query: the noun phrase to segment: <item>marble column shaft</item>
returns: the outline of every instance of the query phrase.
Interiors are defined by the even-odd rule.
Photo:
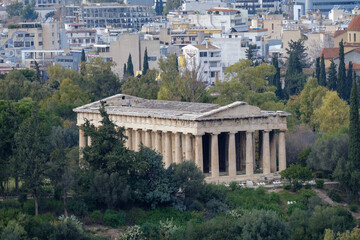
[[[263,174],[269,174],[270,172],[270,142],[269,131],[265,130],[263,132],[262,138],[263,142],[262,147],[263,148],[262,151],[263,169]]]
[[[126,129],[125,133],[127,137],[127,139],[125,145],[129,150],[133,150],[132,141],[133,143],[132,136],[132,129]]]
[[[164,138],[165,144],[165,155],[164,153],[165,168],[167,168],[171,165],[172,161],[172,148],[171,144],[172,140],[171,138],[172,133],[170,132],[165,132],[165,140]]]
[[[213,178],[219,177],[219,159],[218,142],[218,134],[212,133],[211,138],[211,177],[215,177]]]
[[[202,135],[196,135],[195,138],[195,162],[196,164],[200,169],[203,173],[203,148]]]
[[[175,139],[175,144],[174,148],[175,152],[175,163],[179,164],[180,163],[182,162],[182,155],[181,138],[181,134],[180,132],[176,132],[174,135]]]
[[[157,152],[160,153],[162,152],[162,132],[158,131],[156,131],[155,134],[155,145],[154,147]]]
[[[140,150],[141,138],[141,130],[137,129],[139,130],[134,130],[135,132],[135,142],[134,151],[138,151]]]
[[[191,140],[191,136],[190,134],[186,134],[185,137],[185,159],[188,160],[193,160],[192,157],[192,149]]]
[[[228,173],[230,177],[232,177],[236,176],[236,148],[235,137],[235,133],[230,132],[229,134],[228,155],[228,164],[229,168],[228,168],[229,173]]]
[[[276,172],[277,170],[276,155],[277,157],[276,142],[277,144],[276,138],[277,140],[277,136],[273,130],[270,135],[270,159],[270,166],[271,172]]]
[[[253,132],[247,131],[246,134],[246,175],[253,175],[254,171],[254,157],[253,136]]]
[[[286,156],[285,139],[285,131],[280,131],[279,134],[279,157],[279,171],[285,170],[286,168]]]
[[[144,130],[143,132],[145,135],[145,141],[144,145],[149,148],[152,148],[151,137],[151,131],[147,130]]]

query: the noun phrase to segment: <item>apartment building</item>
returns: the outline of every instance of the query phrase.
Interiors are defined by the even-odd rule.
[[[85,24],[80,24],[74,23],[76,24],[65,24],[66,36],[69,48],[75,49],[78,48],[78,49],[85,48],[93,46],[96,42],[97,38],[97,32],[95,29],[91,29],[85,28]]]
[[[104,3],[102,4],[92,4],[72,5],[68,5],[64,7],[64,19],[66,23],[83,23],[85,28],[104,28],[108,26],[119,28],[123,28],[130,29],[134,31],[141,30],[141,27],[145,24],[154,21],[154,13],[150,10],[151,6],[145,5],[129,5],[113,3]]]

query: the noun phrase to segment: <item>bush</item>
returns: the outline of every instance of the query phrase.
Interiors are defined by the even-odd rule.
[[[180,226],[182,226],[186,224],[193,217],[191,213],[187,211],[182,212],[171,207],[161,207],[150,211],[148,211],[144,217],[137,220],[137,224],[143,224],[147,222],[157,224],[161,221],[165,221],[167,219],[172,219],[175,225]]]
[[[291,216],[294,210],[297,209],[306,210],[306,206],[302,203],[301,202],[297,202],[297,203],[290,204],[288,207],[287,212],[288,216]]]
[[[302,183],[298,182],[300,181],[295,181],[294,180],[293,185],[292,191],[295,192],[296,192],[302,188]]]
[[[305,189],[311,189],[312,188],[311,184],[307,183],[305,185]]]
[[[139,219],[142,219],[146,217],[146,215],[145,211],[140,208],[133,207],[127,212],[126,217],[126,221],[128,225],[130,225],[137,224]]]
[[[0,208],[20,208],[21,206],[20,202],[16,200],[5,200],[2,202],[0,202]]]
[[[144,235],[145,239],[152,240],[157,240],[161,238],[160,235],[160,230],[158,225],[153,223],[145,222],[141,227],[142,233],[143,231],[143,237]]]
[[[87,205],[80,199],[71,199],[68,204],[68,210],[72,212],[75,215],[79,217],[83,217],[83,216],[87,215],[88,211]]]
[[[283,188],[286,190],[290,190],[292,186],[291,183],[287,183],[283,185]]]
[[[358,205],[353,204],[349,205],[349,207],[350,211],[355,212],[357,212],[358,208],[357,206]]]
[[[102,222],[103,214],[100,212],[102,211],[96,210],[94,211],[90,214],[90,216],[91,222],[94,223],[101,224]]]
[[[190,204],[189,203],[188,209],[191,211],[203,211],[204,207],[203,206],[199,201],[195,200]]]
[[[320,179],[316,179],[316,188],[320,188],[319,189],[323,188],[324,182],[324,180]]]
[[[63,214],[64,210],[64,206],[62,201],[53,199],[47,199],[46,201],[46,205],[44,210],[47,212],[51,212],[55,214],[55,215],[59,215]]]
[[[228,209],[228,205],[218,200],[214,199],[212,199],[206,203],[206,208],[209,213],[213,215],[216,215],[218,213],[225,213]]]
[[[107,209],[104,215],[104,221],[105,225],[110,226],[115,228],[120,226],[125,225],[126,221],[126,216],[124,211],[117,211]]]
[[[339,191],[335,189],[331,189],[328,193],[328,195],[332,200],[336,202],[340,202],[342,201],[342,197],[340,196]]]
[[[29,215],[34,215],[35,213],[35,209],[34,200],[32,199],[30,200],[28,200],[24,203],[23,208],[24,213],[28,214]]]

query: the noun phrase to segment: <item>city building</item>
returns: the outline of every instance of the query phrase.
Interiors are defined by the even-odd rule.
[[[149,100],[123,94],[119,94],[102,100],[107,104],[105,108],[111,120],[119,127],[124,127],[127,138],[125,147],[138,152],[141,143],[161,154],[166,168],[172,163],[180,163],[186,160],[194,161],[204,174],[206,182],[219,183],[237,181],[268,179],[279,178],[278,172],[286,169],[286,158],[285,133],[287,129],[287,122],[286,118],[290,114],[280,111],[262,111],[258,107],[249,105],[244,102],[237,102],[224,106],[214,104],[155,100]],[[77,114],[77,125],[80,127],[84,125],[86,119],[97,128],[101,126],[101,117],[99,112],[100,100],[74,109]],[[84,164],[81,159],[81,150],[87,145],[91,144],[91,139],[85,136],[83,130],[79,129],[80,166]]]
[[[281,7],[282,0],[235,0],[230,2],[235,6],[235,8],[247,9],[251,14],[255,14],[257,10],[266,11],[278,11],[282,8]]]
[[[360,1],[358,0],[295,0],[292,2],[296,5],[303,5],[304,7],[304,14],[309,11],[315,11],[319,10],[325,14],[327,15],[331,10],[334,6],[338,6],[342,8],[347,10],[351,10],[360,5]]]
[[[221,60],[221,49],[211,44],[206,40],[204,44],[192,45],[188,45],[182,48],[182,52],[181,61],[180,67],[185,68],[191,71],[195,70],[198,74],[198,80],[210,85],[214,85],[216,80],[223,80],[223,66]]]
[[[74,49],[79,48],[77,49],[87,48],[92,46],[96,43],[97,39],[97,31],[94,29],[85,28],[84,24],[73,23],[75,24],[65,24],[66,35],[68,46],[72,49]]]
[[[119,28],[123,28],[130,29],[134,31],[141,30],[141,27],[145,24],[154,21],[154,13],[150,10],[151,6],[145,5],[131,5],[112,3],[103,3],[101,4],[93,4],[71,5],[66,5],[64,8],[64,19],[65,23],[80,23],[84,24],[85,28],[104,28],[108,26]]]

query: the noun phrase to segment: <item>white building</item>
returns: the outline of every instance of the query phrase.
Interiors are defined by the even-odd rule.
[[[96,42],[97,36],[97,32],[95,29],[91,29],[85,28],[84,24],[80,24],[76,23],[74,24],[65,24],[66,35],[68,44],[70,48],[83,48],[93,46]]]
[[[203,27],[209,29],[220,29],[224,32],[229,32],[234,28],[237,32],[248,31],[248,14],[247,10],[241,9],[217,8],[212,8],[207,10],[208,14],[192,14],[188,16],[190,23],[198,27]]]
[[[209,9],[217,7],[221,7],[223,8],[227,7],[227,3],[224,2],[220,0],[211,0],[195,1],[187,0],[185,1],[184,1],[181,7],[183,11],[192,11],[197,12],[201,14],[206,14],[208,10]]]
[[[184,58],[180,60],[181,67],[185,67],[190,70],[196,69],[198,72],[198,78],[205,83],[210,85],[214,84],[216,80],[223,80],[223,67],[221,61],[221,49],[207,42],[205,44],[195,45],[188,45],[182,48],[183,55],[180,57]]]

